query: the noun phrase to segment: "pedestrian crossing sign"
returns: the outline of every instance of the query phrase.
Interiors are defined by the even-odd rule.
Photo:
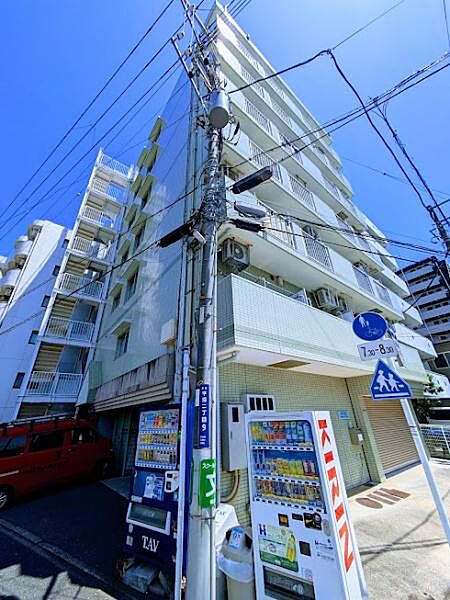
[[[370,389],[373,400],[411,398],[412,396],[411,390],[409,386],[397,373],[381,360],[379,360],[376,366]]]

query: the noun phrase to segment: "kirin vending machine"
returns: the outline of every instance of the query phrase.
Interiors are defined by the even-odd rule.
[[[135,470],[126,518],[127,530],[124,550],[128,553],[160,569],[169,581],[174,581],[177,549],[177,531],[180,467],[180,422],[181,410],[179,405],[171,405],[160,409],[142,410],[140,414],[135,464]]]
[[[367,597],[362,567],[350,519],[346,494],[329,413],[325,412],[312,412],[292,413],[257,412],[246,415],[246,429],[256,587],[258,600],[358,600]]]

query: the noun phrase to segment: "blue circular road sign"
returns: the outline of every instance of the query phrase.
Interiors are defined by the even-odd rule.
[[[353,321],[353,332],[360,338],[367,341],[374,341],[383,337],[387,330],[388,326],[386,321],[380,314],[373,312],[365,312],[358,315]]]

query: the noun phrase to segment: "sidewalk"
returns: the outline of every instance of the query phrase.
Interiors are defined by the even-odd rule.
[[[450,600],[450,550],[445,538],[422,467],[417,466],[389,479],[380,485],[360,493],[350,498],[350,508],[368,587],[370,600]],[[432,467],[448,513],[450,516],[450,465],[433,462]],[[383,492],[376,494],[383,489],[395,489],[402,493],[396,499],[385,495],[383,503]]]

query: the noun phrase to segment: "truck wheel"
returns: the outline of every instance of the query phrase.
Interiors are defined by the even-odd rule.
[[[10,505],[12,498],[13,494],[11,489],[7,487],[0,487],[0,510],[2,510],[6,508]]]

